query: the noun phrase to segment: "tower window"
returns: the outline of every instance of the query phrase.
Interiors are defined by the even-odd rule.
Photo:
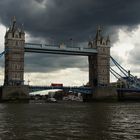
[[[18,41],[16,41],[16,45],[18,45]]]
[[[15,38],[18,38],[19,37],[18,34],[15,34]]]

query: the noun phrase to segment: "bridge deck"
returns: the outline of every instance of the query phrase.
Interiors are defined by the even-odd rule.
[[[74,47],[69,47],[56,45],[52,45],[38,44],[29,43],[25,43],[25,52],[29,52],[40,53],[44,53],[59,54],[73,55],[77,55],[86,56],[92,55],[97,53],[97,50],[92,48],[88,48]]]
[[[75,87],[61,86],[29,86],[30,92],[34,92],[38,91],[47,90],[57,89],[66,90],[77,92],[87,94],[91,94],[91,88],[89,87]]]
[[[130,88],[118,88],[117,91],[120,92],[127,92],[132,93],[133,92],[140,93],[140,89]]]

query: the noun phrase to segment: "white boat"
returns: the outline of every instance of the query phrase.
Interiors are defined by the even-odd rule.
[[[83,100],[82,96],[79,96],[69,95],[65,97],[63,97],[64,102],[65,101],[76,101],[83,102]]]
[[[57,101],[55,98],[51,97],[52,98],[48,98],[47,101],[48,102],[52,103],[56,103]]]

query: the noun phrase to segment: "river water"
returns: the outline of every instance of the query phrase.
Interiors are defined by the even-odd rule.
[[[120,103],[122,102],[107,103],[103,103],[99,102],[93,103],[70,102],[66,103],[51,103],[37,104],[33,103],[27,104],[0,104],[0,140],[140,140],[140,103],[128,102]]]

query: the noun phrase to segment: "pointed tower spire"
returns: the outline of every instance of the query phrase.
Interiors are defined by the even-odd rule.
[[[109,45],[110,43],[110,39],[109,34],[107,37],[106,44]]]
[[[10,20],[9,28],[10,32],[12,29],[12,24]]]
[[[111,42],[110,41],[110,39],[109,34],[107,37],[107,41]]]
[[[16,26],[16,19],[15,15],[12,19],[12,30],[14,30]]]
[[[100,25],[98,25],[97,30],[97,31],[101,32],[102,30]]]
[[[22,22],[21,29],[21,33],[24,33],[24,24]]]
[[[13,22],[16,22],[16,18],[17,17],[13,16]]]
[[[102,30],[100,25],[98,25],[96,35],[96,40],[100,40],[101,38],[101,32]]]

